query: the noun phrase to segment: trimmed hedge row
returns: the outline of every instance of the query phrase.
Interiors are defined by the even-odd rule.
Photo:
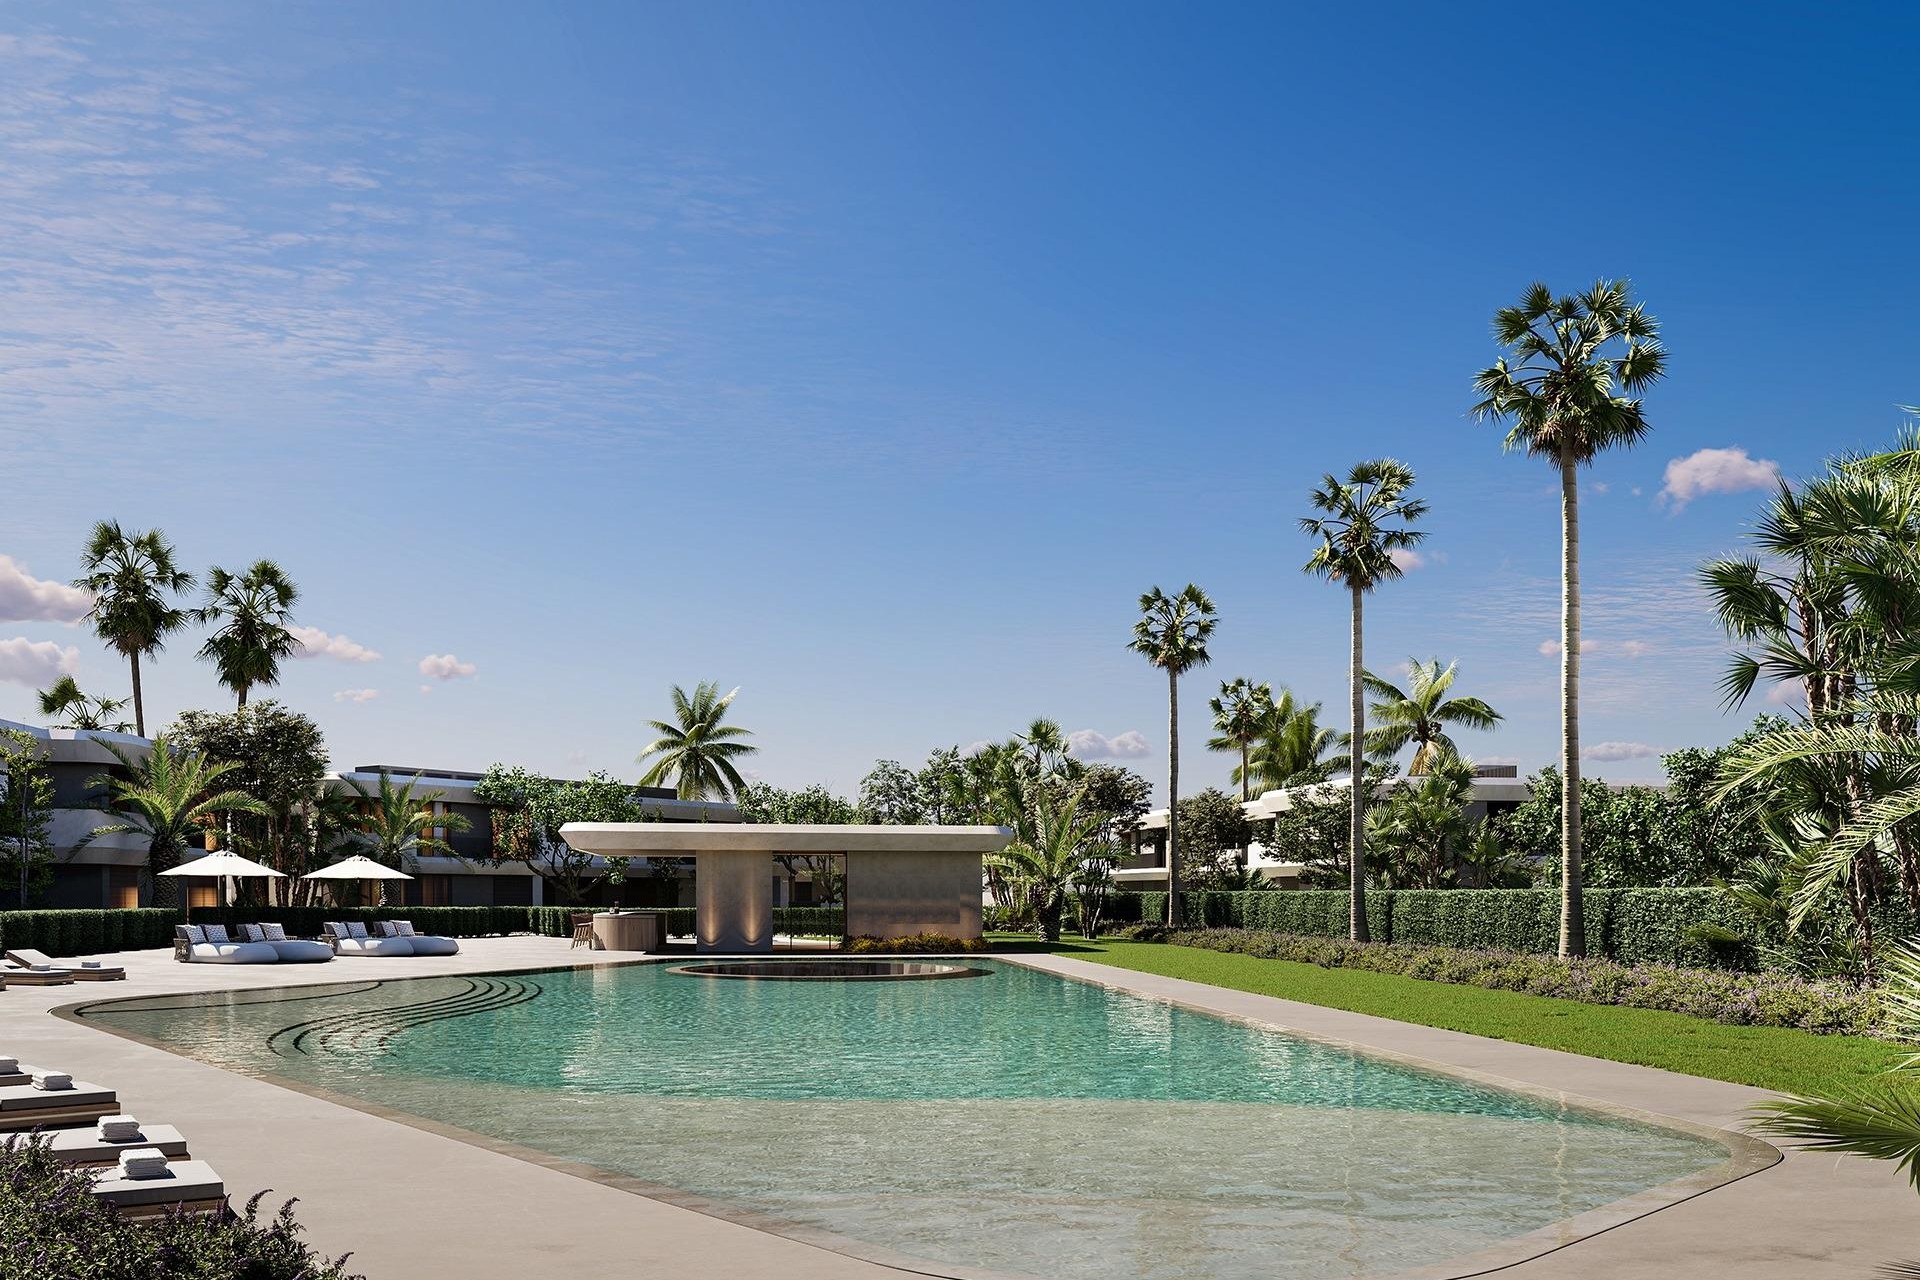
[[[1715,972],[1664,965],[1626,965],[1603,959],[1566,960],[1555,956],[1408,944],[1354,943],[1345,939],[1300,936],[1242,929],[1158,930],[1142,925],[1139,930],[1174,944],[1333,968],[1345,968],[1599,1004],[1661,1010],[1729,1024],[1794,1028],[1822,1034],[1876,1035],[1883,1029],[1878,993],[1870,989],[1811,981],[1786,975]]]
[[[1716,888],[1587,889],[1583,894],[1588,954],[1628,965],[1662,964],[1691,968],[1757,968],[1760,945],[1775,940],[1754,935],[1754,924]],[[1557,889],[1457,890],[1377,890],[1367,893],[1369,926],[1375,942],[1501,950],[1534,954],[1554,954],[1558,949],[1560,898]],[[1312,937],[1346,938],[1348,930],[1348,894],[1343,890],[1266,891],[1182,893],[1187,927],[1252,929]],[[1163,921],[1165,917],[1166,893],[1116,893],[1108,911],[1115,923]],[[1714,947],[1688,936],[1690,928],[1702,924],[1718,925],[1748,938],[1744,944]]]
[[[144,908],[107,910],[0,910],[0,949],[33,949],[55,956],[70,956],[170,946],[180,916],[177,909]]]

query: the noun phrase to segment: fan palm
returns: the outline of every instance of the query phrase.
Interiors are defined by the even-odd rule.
[[[156,737],[142,759],[109,742],[105,744],[125,769],[125,775],[108,775],[93,782],[105,788],[107,808],[121,817],[119,822],[96,828],[87,839],[108,834],[137,834],[148,844],[148,873],[151,877],[176,865],[198,834],[224,815],[239,812],[267,816],[269,807],[241,790],[223,784],[241,767],[237,762],[215,761],[202,753],[175,749],[164,734]],[[169,880],[154,880],[154,899],[158,903]]]
[[[1410,659],[1408,685],[1405,691],[1370,671],[1362,676],[1364,685],[1378,700],[1369,709],[1378,726],[1365,734],[1367,751],[1379,759],[1389,759],[1410,744],[1417,744],[1407,772],[1414,775],[1429,773],[1441,758],[1459,753],[1446,728],[1452,725],[1481,730],[1493,729],[1503,717],[1480,698],[1447,696],[1457,676],[1457,661],[1443,668],[1437,658],[1425,663]]]
[[[1350,807],[1350,937],[1358,942],[1370,940],[1365,907],[1364,845],[1366,790],[1364,783],[1363,598],[1383,582],[1399,578],[1404,572],[1396,553],[1410,552],[1426,535],[1411,526],[1426,513],[1426,502],[1406,496],[1415,479],[1412,469],[1390,458],[1357,463],[1344,481],[1328,473],[1309,499],[1318,514],[1301,518],[1302,529],[1319,542],[1303,570],[1345,586],[1350,594],[1350,729],[1349,733]]]
[[[1274,709],[1271,685],[1264,683],[1254,683],[1243,677],[1222,684],[1220,694],[1208,702],[1217,736],[1208,742],[1209,749],[1217,751],[1237,751],[1241,757],[1237,779],[1241,786],[1243,803],[1251,799],[1251,748],[1260,737]]]
[[[84,693],[71,675],[64,675],[47,690],[36,691],[39,713],[45,717],[59,717],[55,726],[81,730],[124,732],[133,726],[125,722],[110,720],[129,703],[126,699],[97,698]]]
[[[186,624],[189,615],[168,599],[192,589],[193,577],[175,565],[174,549],[157,529],[130,535],[115,522],[104,521],[97,523],[82,554],[82,575],[72,585],[92,593],[94,600],[86,616],[92,623],[98,638],[129,660],[136,732],[145,737],[144,710],[140,660],[162,650],[166,637]]]
[[[1059,723],[1046,718],[1035,718],[1024,735],[1016,735],[1015,740],[1025,752],[1027,761],[1035,775],[1045,774],[1058,765],[1066,756],[1068,745]]]
[[[215,565],[207,581],[207,601],[193,614],[198,621],[219,623],[218,629],[204,642],[199,655],[215,664],[221,682],[236,693],[238,707],[245,707],[251,687],[278,684],[281,661],[296,652],[300,644],[290,631],[291,610],[298,597],[298,590],[275,562],[262,559],[238,576]]]
[[[1059,940],[1061,918],[1070,893],[1086,873],[1092,844],[1100,826],[1099,815],[1080,815],[1080,794],[1061,800],[1045,789],[1035,792],[1028,836],[1014,841],[989,859],[989,869],[1025,899],[1034,917],[1040,939],[1051,942]]]
[[[1201,588],[1191,583],[1171,597],[1156,586],[1139,597],[1140,618],[1136,621],[1129,647],[1167,673],[1169,693],[1168,812],[1166,858],[1168,887],[1167,924],[1178,925],[1182,916],[1178,870],[1179,752],[1178,723],[1178,681],[1182,673],[1211,661],[1206,645],[1218,622],[1213,602]]]
[[[1562,619],[1560,645],[1562,672],[1562,916],[1560,954],[1584,955],[1585,937],[1582,904],[1579,726],[1580,583],[1577,470],[1606,449],[1632,446],[1650,430],[1638,395],[1664,375],[1666,354],[1658,340],[1658,322],[1632,299],[1629,282],[1601,280],[1584,294],[1555,297],[1542,282],[1531,285],[1518,305],[1499,309],[1492,324],[1497,343],[1508,351],[1474,380],[1481,399],[1471,409],[1477,419],[1509,424],[1505,447],[1548,459],[1558,470],[1561,489],[1562,541]]]
[[[648,724],[661,735],[641,751],[639,762],[658,757],[639,783],[645,787],[672,784],[681,799],[726,799],[738,793],[744,782],[733,761],[757,751],[757,747],[738,740],[752,735],[749,729],[723,723],[739,688],[720,696],[716,682],[700,682],[690,698],[680,686],[671,687],[674,722],[653,721]]]

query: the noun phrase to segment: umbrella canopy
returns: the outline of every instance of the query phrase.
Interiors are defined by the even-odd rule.
[[[157,874],[164,876],[197,877],[282,877],[283,873],[229,851],[222,850],[188,862]]]
[[[413,880],[413,876],[362,855],[355,855],[304,876],[304,880]]]

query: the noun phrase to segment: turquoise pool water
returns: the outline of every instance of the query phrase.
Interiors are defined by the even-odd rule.
[[[286,1077],[691,1193],[792,1227],[825,1232],[952,1267],[1061,1277],[1297,1277],[1301,1280],[1387,1274],[1480,1249],[1727,1160],[1718,1144],[1398,1065],[1353,1052],[988,960],[984,977],[924,981],[737,981],[695,977],[652,965],[141,999],[93,1007],[88,1018],[230,1069]]]

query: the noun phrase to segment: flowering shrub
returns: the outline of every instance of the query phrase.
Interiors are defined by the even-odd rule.
[[[316,1257],[300,1239],[290,1199],[272,1219],[263,1221],[256,1215],[263,1191],[239,1213],[172,1215],[146,1222],[127,1222],[91,1194],[92,1175],[62,1164],[39,1138],[13,1137],[0,1146],[0,1280],[278,1280],[365,1280],[344,1271],[346,1256],[330,1261]]]
[[[1568,959],[1524,953],[1382,943],[1355,943],[1347,940],[1240,929],[1167,930],[1141,926],[1136,936],[1149,940],[1334,968],[1346,968],[1601,1004],[1663,1010],[1728,1024],[1785,1027],[1830,1034],[1877,1035],[1882,1023],[1879,999],[1873,990],[1770,973],[1752,974],[1652,964],[1629,966],[1602,959]]]
[[[933,933],[885,939],[871,936],[854,937],[847,942],[846,951],[853,953],[970,953],[987,950],[987,943],[982,939],[961,939]]]

